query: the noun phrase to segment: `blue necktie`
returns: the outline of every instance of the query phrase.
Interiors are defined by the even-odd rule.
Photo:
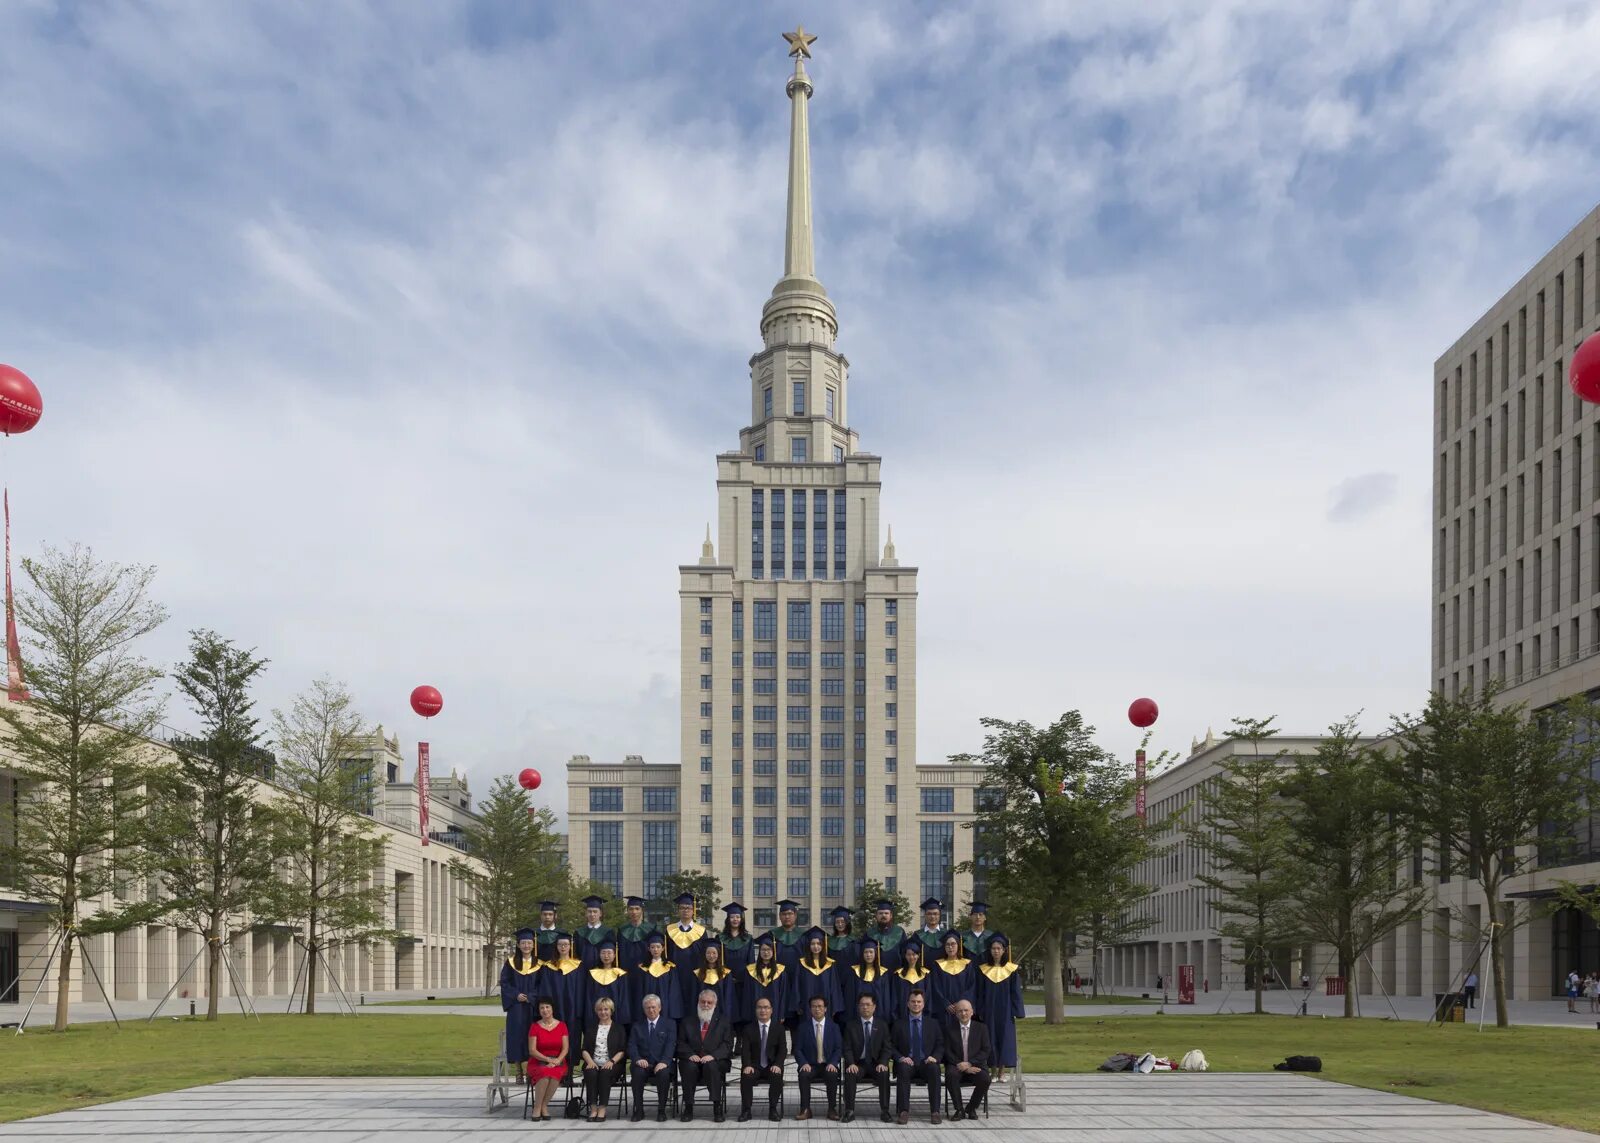
[[[911,1024],[912,1034],[911,1038],[912,1056],[915,1061],[920,1062],[923,1058],[921,1024],[921,1017],[913,1017]]]

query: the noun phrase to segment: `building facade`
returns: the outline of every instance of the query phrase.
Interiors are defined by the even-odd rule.
[[[386,840],[379,877],[388,891],[387,922],[402,935],[396,942],[371,942],[330,951],[330,966],[349,994],[482,986],[486,973],[482,939],[469,936],[468,887],[450,872],[450,860],[463,857],[461,827],[474,819],[467,781],[454,773],[430,778],[430,844],[424,847],[419,833],[417,787],[397,736],[388,736],[380,725],[351,757],[351,767],[364,773],[372,791],[368,812]],[[81,938],[100,981],[78,955],[72,966],[72,1000],[90,1002],[159,999],[171,988],[176,998],[204,998],[207,984],[201,936],[156,922],[115,933]],[[27,1003],[38,985],[54,938],[44,906],[7,887],[0,869],[0,1004]],[[290,997],[301,956],[291,927],[253,924],[243,916],[230,932],[228,945],[238,984],[225,971],[221,992],[230,997],[240,990],[255,998]],[[0,737],[0,797],[14,805],[20,789],[17,777],[5,768],[6,744]],[[270,762],[255,792],[264,803],[273,797]],[[39,996],[46,1010],[54,1002],[54,968]],[[87,903],[84,913],[127,903],[108,898]],[[322,991],[333,992],[333,983],[324,981]],[[156,750],[171,750],[158,741]]]
[[[749,423],[739,430],[738,449],[717,455],[717,515],[696,562],[679,567],[681,663],[681,765],[652,765],[634,756],[611,766],[576,757],[568,766],[572,864],[621,891],[653,896],[656,876],[684,867],[713,873],[731,896],[755,908],[753,924],[768,923],[775,900],[792,896],[810,918],[855,899],[855,888],[869,879],[894,885],[916,901],[930,887],[951,900],[971,895],[970,879],[948,872],[971,848],[971,831],[957,828],[971,813],[975,768],[917,763],[917,569],[898,562],[891,533],[880,547],[881,458],[861,450],[849,419],[849,362],[837,348],[837,311],[816,275],[813,244],[808,104],[814,88],[798,48],[787,86],[791,109],[784,270],[760,314],[761,347],[749,360]]]

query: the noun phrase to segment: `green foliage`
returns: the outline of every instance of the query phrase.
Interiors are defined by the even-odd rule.
[[[393,938],[404,919],[397,917],[394,927],[386,925],[386,888],[382,874],[384,840],[367,812],[371,777],[363,763],[353,762],[363,744],[362,722],[344,685],[321,677],[294,700],[288,712],[274,711],[274,737],[278,755],[277,773],[281,794],[274,820],[276,850],[281,856],[279,875],[270,885],[260,907],[261,919],[297,924],[308,956],[305,1014],[314,1014],[321,961],[327,948]]]
[[[1387,775],[1396,795],[1393,810],[1412,844],[1429,850],[1431,871],[1440,875],[1463,872],[1478,883],[1485,896],[1498,1024],[1506,1026],[1504,939],[1532,915],[1504,899],[1504,882],[1539,865],[1556,864],[1600,791],[1591,775],[1600,750],[1600,709],[1579,698],[1529,714],[1524,704],[1501,704],[1499,683],[1492,682],[1479,691],[1450,698],[1435,692],[1421,715],[1395,718],[1392,730],[1396,748],[1389,757]]]
[[[647,916],[655,918],[676,918],[678,914],[674,899],[685,892],[694,894],[697,902],[696,916],[708,924],[717,917],[717,911],[723,902],[723,890],[719,880],[710,874],[686,870],[659,877],[655,896],[647,901]]]
[[[888,900],[894,905],[894,922],[903,928],[911,922],[912,914],[909,899],[899,889],[889,890],[879,879],[866,880],[856,895],[852,920],[852,930],[857,937],[865,935],[868,929],[876,926],[876,911],[874,907],[878,900]]]
[[[1225,737],[1250,746],[1250,752],[1232,755],[1220,763],[1220,773],[1208,793],[1200,820],[1188,827],[1190,842],[1209,857],[1214,873],[1197,875],[1196,880],[1215,894],[1211,906],[1223,919],[1217,932],[1238,942],[1244,953],[1243,963],[1252,970],[1256,1013],[1262,1013],[1265,978],[1273,971],[1269,949],[1299,936],[1288,900],[1294,884],[1288,873],[1290,830],[1283,794],[1287,780],[1281,752],[1266,746],[1277,732],[1270,719],[1236,719]]]
[[[1287,873],[1292,893],[1287,905],[1293,929],[1338,950],[1338,975],[1351,980],[1362,957],[1383,938],[1420,913],[1429,890],[1400,876],[1404,837],[1392,811],[1397,796],[1389,781],[1383,757],[1361,743],[1353,718],[1332,725],[1314,755],[1298,757],[1283,786],[1288,809]],[[1345,991],[1345,1017],[1355,1017],[1355,989]]]
[[[275,879],[269,807],[255,801],[256,777],[265,777],[272,758],[263,748],[248,689],[267,661],[208,630],[191,631],[190,656],[173,677],[201,723],[200,738],[174,744],[177,758],[152,781],[145,852],[164,892],[163,908],[170,922],[207,940],[208,1020],[218,1019],[222,954],[235,922],[260,900]]]
[[[101,563],[87,547],[74,545],[64,551],[46,547],[42,559],[21,561],[28,583],[16,600],[31,698],[27,703],[0,702],[0,717],[9,729],[7,766],[19,781],[16,805],[0,807],[0,868],[15,891],[48,905],[51,928],[64,935],[58,961],[56,1028],[66,1027],[74,942],[79,934],[120,930],[143,921],[151,911],[141,898],[138,844],[143,840],[144,787],[158,754],[149,741],[159,722],[162,707],[152,688],[162,673],[138,657],[134,644],[165,620],[166,610],[148,598],[154,568]],[[84,915],[85,904],[108,893],[116,904]]]

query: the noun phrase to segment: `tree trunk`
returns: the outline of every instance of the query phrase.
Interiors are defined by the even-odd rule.
[[[1064,1003],[1062,989],[1062,951],[1059,931],[1053,928],[1045,930],[1045,965],[1044,972],[1046,1024],[1060,1024],[1063,1020]]]
[[[1255,953],[1254,990],[1254,1014],[1260,1015],[1265,1014],[1263,994],[1267,963],[1267,952],[1263,944],[1258,943]]]
[[[58,971],[56,1012],[54,1026],[54,1031],[63,1032],[68,1028],[70,986],[73,940],[73,934],[69,929],[62,938]]]
[[[308,941],[307,946],[306,997],[304,1014],[310,1015],[315,1014],[317,970],[317,955],[315,946]]]
[[[1354,958],[1347,955],[1345,951],[1341,950],[1339,956],[1339,974],[1344,981],[1343,1014],[1344,1018],[1354,1018],[1356,1014],[1356,991],[1354,977]],[[1316,981],[1312,981],[1313,989]]]
[[[221,963],[221,945],[216,933],[207,933],[208,957],[207,976],[208,1002],[206,1020],[215,1022],[219,1017],[219,998],[218,1000]]]
[[[1490,932],[1491,969],[1493,980],[1497,1027],[1509,1027],[1510,1023],[1506,1000],[1505,966],[1503,952],[1503,942],[1507,934],[1507,928],[1500,920],[1502,904],[1497,900],[1498,882],[1491,886],[1484,886],[1490,891],[1486,894]]]

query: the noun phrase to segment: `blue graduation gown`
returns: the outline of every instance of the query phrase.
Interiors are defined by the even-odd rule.
[[[770,934],[775,944],[775,958],[791,972],[793,972],[804,950],[804,933],[798,927],[787,931],[780,927],[770,930]]]
[[[580,960],[570,957],[561,963],[547,961],[542,964],[537,982],[540,994],[551,998],[554,1003],[556,1018],[566,1024],[571,1034],[575,1037],[588,1022],[583,1006],[586,974]]]
[[[695,921],[687,933],[682,930],[679,922],[674,921],[665,928],[666,945],[664,950],[666,955],[680,970],[687,972],[693,969],[698,961],[700,948],[708,939],[713,939],[704,926]]]
[[[793,973],[780,963],[774,965],[771,975],[760,973],[758,963],[752,963],[745,968],[738,1020],[741,1024],[751,1022],[756,1019],[755,1006],[757,1001],[765,997],[773,1004],[773,1017],[781,1023],[793,1010],[791,991],[793,980]]]
[[[1009,963],[1003,966],[977,965],[974,980],[975,997],[974,1004],[975,1015],[987,1025],[992,1045],[992,1063],[1013,1068],[1017,1063],[1017,1042],[1015,1021],[1025,1016],[1019,964]]]
[[[854,937],[849,935],[836,935],[830,934],[827,940],[828,955],[840,966],[841,970],[846,970],[860,962],[860,945]]]
[[[646,961],[648,957],[646,938],[655,929],[648,925],[623,925],[617,931],[618,953],[617,964],[631,972],[632,967]]]
[[[584,972],[584,996],[583,1009],[586,1014],[585,1027],[595,1019],[594,1012],[596,1002],[602,998],[610,998],[614,1005],[613,1022],[620,1027],[630,1024],[633,1018],[632,988],[629,973],[619,967],[607,969],[597,965]]]
[[[745,969],[754,959],[756,950],[752,938],[732,938],[722,937],[724,959],[731,973],[730,990],[725,998],[729,1006],[729,1019],[737,1025],[754,1016],[746,1016],[745,990],[748,978]]]
[[[503,1011],[505,1012],[506,1058],[513,1063],[529,1059],[529,1030],[536,1017],[535,1004],[539,996],[538,981],[540,965],[535,959],[519,962],[519,958],[513,956],[502,966],[499,981]],[[516,999],[519,994],[528,996],[527,1002],[520,1002]]]
[[[926,994],[929,990],[928,971],[919,965],[914,974],[910,973],[903,967],[890,975],[887,990],[890,1009],[888,1016],[893,1021],[899,1021],[907,1012],[907,999],[912,988],[921,988]],[[924,1012],[932,1014],[931,1002]]]
[[[661,999],[663,1017],[675,1021],[681,1018],[682,986],[679,975],[687,975],[687,971],[678,969],[669,959],[658,963],[645,962],[627,974],[632,986],[631,1011],[638,1013],[640,1018],[644,1016],[643,998],[653,993]]]
[[[1009,941],[1000,931],[990,929],[985,931],[981,938],[976,937],[970,930],[963,931],[961,937],[964,950],[968,958],[976,962],[981,962],[989,958],[989,947],[996,938],[1006,940],[1009,948]]]
[[[930,966],[925,988],[930,1000],[929,1011],[948,1024],[955,1018],[947,1010],[949,1006],[962,999],[975,1003],[974,986],[975,968],[972,961],[963,958],[953,961],[938,960]]]
[[[598,947],[604,940],[616,940],[616,932],[609,927],[603,926],[592,929],[584,925],[573,934],[573,955],[581,961],[585,970],[595,967],[599,962]],[[619,958],[619,964],[624,963]]]
[[[892,972],[896,971],[901,967],[900,948],[905,939],[905,931],[898,925],[892,925],[886,930],[879,930],[875,924],[867,929],[866,937],[877,941],[880,947],[880,958],[887,969]]]
[[[842,977],[843,989],[843,1011],[847,1014],[859,1018],[858,1000],[863,994],[871,994],[876,1002],[875,1018],[887,1022],[892,1019],[889,1009],[891,1002],[891,976],[879,967],[875,967],[870,978],[863,975],[863,965],[857,964],[845,971]]]
[[[821,969],[810,967],[802,961],[797,964],[791,991],[791,1014],[801,1018],[809,1018],[809,1006],[812,998],[819,995],[827,1001],[829,1015],[836,1016],[840,1013],[843,1000],[839,967],[829,959]]]

